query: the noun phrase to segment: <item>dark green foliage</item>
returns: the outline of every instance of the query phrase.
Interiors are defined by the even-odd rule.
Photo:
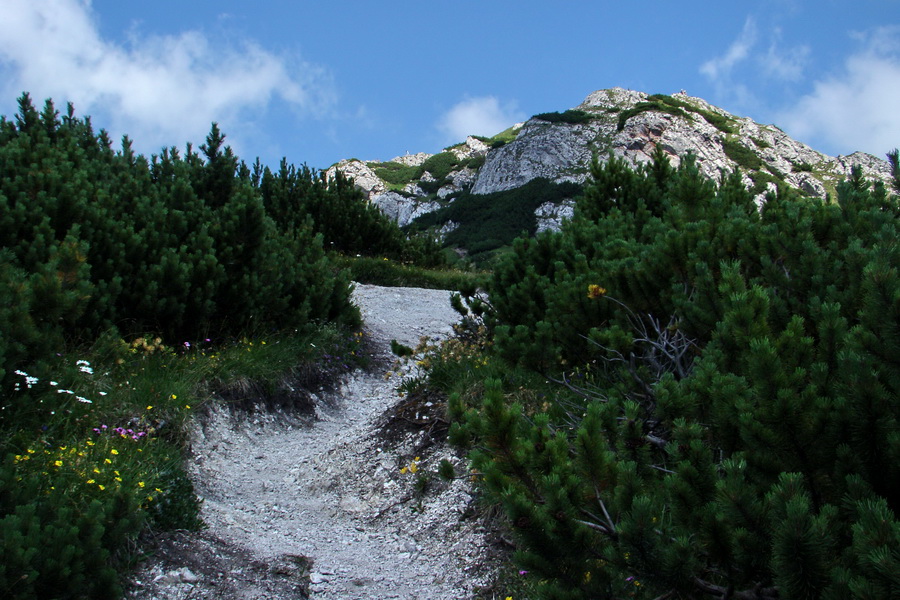
[[[471,257],[509,244],[522,233],[533,235],[537,227],[534,211],[545,202],[560,203],[565,200],[575,198],[581,191],[580,185],[569,183],[555,184],[544,178],[537,178],[515,189],[483,195],[476,195],[465,192],[456,197],[453,203],[437,211],[423,215],[414,221],[413,227],[423,228],[442,224],[450,220],[460,226],[445,237],[445,245],[466,248]]]
[[[423,236],[408,238],[392,220],[384,215],[376,206],[366,201],[358,188],[338,171],[333,180],[327,181],[324,176],[304,166],[299,169],[283,160],[277,173],[263,168],[258,187],[266,213],[273,218],[279,229],[286,231],[301,231],[311,228],[321,235],[326,250],[343,254],[388,257],[425,266],[435,266],[443,263],[439,246],[430,238]]]
[[[425,171],[429,172],[436,180],[441,181],[445,180],[451,171],[458,166],[460,161],[454,153],[450,152],[443,152],[434,155],[425,160],[421,167]]]
[[[0,468],[0,590],[5,598],[28,600],[36,598],[117,598],[121,593],[115,556],[131,542],[142,524],[132,495],[110,491],[104,501],[93,500],[78,509],[62,490],[50,490],[40,480],[47,477],[35,472],[22,474],[15,466],[13,456],[8,456]]]
[[[589,122],[594,118],[591,114],[584,111],[571,109],[563,112],[552,112],[537,114],[532,118],[551,123],[580,124],[584,124]]]
[[[372,167],[376,175],[387,183],[399,186],[402,186],[421,176],[423,171],[420,166],[405,165],[405,164],[393,162],[385,163],[372,163],[368,166]]]
[[[390,344],[391,352],[395,355],[399,357],[405,357],[414,355],[414,350],[408,346],[400,343],[395,339],[392,339]]]
[[[811,164],[807,162],[803,162],[799,163],[793,164],[791,168],[792,172],[812,172],[813,168]]]
[[[133,153],[129,139],[123,139],[121,151],[113,151],[105,133],[95,134],[88,119],[76,119],[72,106],[61,120],[49,100],[40,114],[24,94],[14,123],[0,118],[0,247],[4,260],[0,271],[6,303],[0,314],[0,369],[23,368],[61,348],[62,341],[88,341],[113,325],[124,333],[157,331],[170,340],[197,339],[215,327],[223,336],[253,327],[298,327],[315,320],[355,320],[346,274],[335,274],[326,258],[320,234],[344,240],[354,238],[341,229],[358,224],[328,222],[333,213],[320,207],[325,202],[342,209],[360,206],[351,216],[373,231],[379,228],[343,180],[327,185],[304,170],[309,197],[297,192],[277,205],[253,187],[249,170],[238,162],[215,123],[199,155],[188,148],[183,158],[173,147],[148,160]],[[381,231],[368,232],[361,239],[377,245]],[[395,227],[393,241],[403,239]]]
[[[487,383],[485,393],[451,401],[453,439],[468,445],[490,498],[503,506],[520,540],[517,558],[546,598],[696,597],[793,598],[893,598],[899,591],[900,483],[900,255],[896,245],[900,200],[855,173],[837,189],[837,204],[779,192],[758,210],[735,172],[716,185],[704,179],[689,155],[673,170],[659,153],[653,163],[633,172],[615,159],[592,167],[593,180],[561,233],[516,240],[513,253],[495,269],[484,316],[495,353],[507,361],[509,376]],[[566,384],[553,403],[533,402],[513,376],[523,366]]]
[[[763,166],[763,162],[755,152],[734,139],[725,139],[723,142],[723,148],[726,156],[743,168],[750,170],[760,170]]]
[[[897,148],[887,153],[887,158],[891,168],[892,186],[894,192],[900,194],[900,152]]]
[[[789,191],[789,187],[782,176],[774,175],[767,171],[753,171],[748,174],[754,185],[750,189],[750,193],[755,196],[766,191],[769,183],[774,183],[779,194],[802,193],[795,190]]]

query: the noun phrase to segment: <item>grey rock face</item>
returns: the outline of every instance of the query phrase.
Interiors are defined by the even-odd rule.
[[[515,140],[488,154],[485,163],[479,171],[471,192],[477,194],[486,194],[520,187],[536,178],[543,177],[559,181],[585,181],[587,174],[586,167],[589,163],[601,128],[595,123],[584,125],[553,124],[531,118],[523,127]]]
[[[365,163],[359,160],[352,159],[342,161],[326,170],[326,176],[330,179],[334,177],[336,172],[339,171],[344,175],[352,179],[357,187],[370,199],[387,191],[387,184],[376,175],[374,171]]]
[[[555,204],[551,202],[547,202],[543,204],[536,209],[535,214],[537,221],[537,233],[541,233],[545,231],[560,231],[563,221],[571,219],[574,213],[574,207],[575,203],[572,199],[561,204]]]
[[[389,162],[395,162],[410,166],[419,166],[432,156],[431,154],[421,152],[414,154],[408,154],[391,159]]]
[[[401,227],[407,225],[420,215],[428,213],[438,209],[440,205],[436,202],[418,199],[405,196],[398,193],[389,191],[374,197],[371,202],[378,206],[386,215],[397,222]]]
[[[486,154],[491,149],[488,145],[480,140],[471,136],[468,136],[464,144],[456,146],[450,149],[458,159],[463,160]]]

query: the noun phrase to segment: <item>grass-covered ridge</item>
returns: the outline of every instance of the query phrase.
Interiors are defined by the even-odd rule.
[[[500,147],[515,140],[522,127],[515,125],[491,137],[474,136],[479,140],[489,145],[493,150]]]
[[[466,159],[459,158],[454,152],[445,151],[428,157],[421,165],[408,165],[397,162],[378,162],[368,163],[368,165],[378,177],[387,183],[390,189],[401,190],[409,183],[416,182],[421,186],[425,186],[434,191],[446,183],[448,175],[453,171],[460,170],[467,167],[475,168],[484,162],[482,157],[474,157]],[[431,175],[432,181],[420,181],[427,171]]]

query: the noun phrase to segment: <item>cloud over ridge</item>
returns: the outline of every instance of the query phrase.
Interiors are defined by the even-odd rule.
[[[471,135],[493,136],[525,118],[515,103],[501,104],[499,99],[494,96],[483,96],[479,97],[468,98],[456,104],[443,114],[437,123],[437,127],[444,136],[447,143],[458,142]]]
[[[782,111],[780,117],[786,131],[795,136],[817,140],[842,153],[848,153],[859,150],[883,157],[886,152],[900,145],[900,116],[891,100],[900,97],[900,26],[878,27],[857,36],[861,42],[861,48],[846,58],[842,69],[814,82],[812,91],[804,95],[792,106]]]

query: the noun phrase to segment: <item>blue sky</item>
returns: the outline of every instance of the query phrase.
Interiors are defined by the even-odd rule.
[[[491,135],[534,114],[571,108],[596,89],[618,86],[654,93],[673,93],[683,89],[739,115],[774,124],[818,150],[835,155],[862,150],[881,157],[900,142],[900,0],[771,0],[715,3],[684,0],[531,2],[527,0],[390,1],[346,0],[340,3],[275,0],[153,0],[5,0],[0,26],[0,113],[12,116],[19,93],[28,90],[38,103],[51,96],[62,111],[67,101],[117,138],[127,132],[141,153],[156,153],[164,146],[200,145],[212,121],[217,121],[237,153],[250,163],[256,157],[273,166],[285,155],[290,162],[323,169],[342,158],[387,159],[409,152],[436,152],[470,134]]]

